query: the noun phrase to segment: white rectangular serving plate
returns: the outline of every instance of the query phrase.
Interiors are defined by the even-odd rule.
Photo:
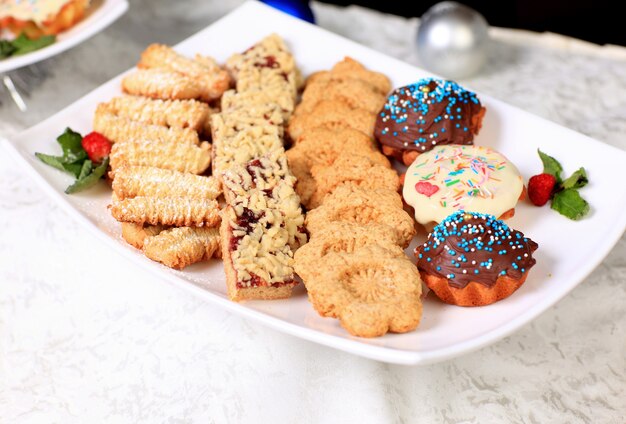
[[[86,12],[86,16],[74,26],[58,35],[56,42],[46,47],[21,56],[16,56],[0,60],[0,73],[6,72],[26,66],[47,59],[75,46],[104,29],[120,17],[128,8],[128,2],[125,0],[97,0],[91,2],[92,4]]]
[[[52,117],[3,143],[48,194],[75,218],[121,254],[163,279],[228,310],[295,336],[376,360],[404,364],[425,364],[443,360],[487,345],[511,333],[540,314],[568,293],[596,267],[619,239],[626,227],[626,191],[614,174],[626,161],[626,153],[479,93],[487,111],[482,130],[475,143],[496,148],[516,164],[526,180],[542,170],[536,148],[558,157],[568,174],[582,165],[587,169],[591,183],[581,191],[592,207],[590,215],[579,222],[570,221],[547,207],[538,208],[521,201],[510,224],[540,244],[536,254],[537,264],[531,271],[525,284],[509,298],[487,307],[467,308],[445,305],[430,295],[425,299],[423,319],[418,329],[407,334],[388,334],[375,340],[351,337],[334,319],[319,317],[308,301],[304,288],[300,285],[291,300],[232,303],[226,295],[222,262],[218,260],[192,266],[183,271],[174,271],[151,261],[121,240],[119,224],[107,212],[111,190],[105,185],[74,195],[64,195],[64,189],[72,182],[70,177],[39,162],[34,155],[35,151],[56,154],[60,151],[55,139],[68,126],[84,134],[91,131],[92,118],[97,104],[120,94],[120,77],[116,77]],[[257,2],[249,2],[222,19],[176,46],[177,51],[189,56],[199,52],[224,61],[233,53],[242,51],[271,32],[278,32],[290,46],[304,75],[330,67],[347,55],[364,63],[367,67],[388,74],[396,88],[426,76],[426,72],[274,10]]]

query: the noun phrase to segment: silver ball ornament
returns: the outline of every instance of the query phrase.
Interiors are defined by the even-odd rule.
[[[487,22],[483,16],[473,9],[459,3],[450,1],[445,1],[432,6],[421,18],[417,36],[417,43],[418,55],[421,62],[428,70],[448,78],[463,78],[476,74],[483,66],[486,60],[489,40]]]

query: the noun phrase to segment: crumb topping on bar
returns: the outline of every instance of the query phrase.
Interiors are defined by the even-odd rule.
[[[238,274],[239,282],[244,288],[253,285],[256,276],[270,284],[292,281],[294,277],[293,256],[295,249],[306,242],[307,236],[304,227],[304,218],[298,197],[294,189],[295,179],[288,170],[286,157],[283,151],[276,151],[242,165],[232,168],[224,176],[224,189],[230,201],[233,216],[229,223],[233,237],[229,246],[234,267]]]

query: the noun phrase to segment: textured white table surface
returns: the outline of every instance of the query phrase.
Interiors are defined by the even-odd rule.
[[[483,350],[439,364],[422,367],[393,366],[367,360],[284,335],[211,306],[146,274],[103,246],[51,202],[22,171],[2,154],[0,158],[0,423],[275,422],[576,423],[625,423],[626,417],[626,240],[624,236],[602,264],[567,297],[519,332]],[[619,148],[626,149],[626,63],[623,49],[603,49],[559,37],[496,30],[489,65],[479,76],[461,82]],[[176,43],[219,18],[239,2],[180,2],[133,0],[128,14],[110,28],[76,48],[42,64],[49,76],[33,89],[29,114],[22,114],[1,94],[0,135],[7,135],[40,121],[135,63],[141,50],[150,42]],[[413,42],[417,21],[385,16],[358,8],[342,9],[315,4],[319,25],[412,63],[418,63]]]

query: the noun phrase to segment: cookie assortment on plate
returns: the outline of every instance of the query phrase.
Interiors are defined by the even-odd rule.
[[[165,45],[150,45],[141,56],[137,71],[122,78],[123,95],[98,105],[93,122],[96,137],[113,143],[107,160],[113,192],[110,212],[121,224],[121,237],[148,257],[176,270],[214,257],[223,259],[228,295],[233,301],[288,298],[301,277],[313,307],[321,316],[336,318],[352,336],[377,337],[390,332],[401,333],[417,329],[422,317],[422,283],[447,304],[481,307],[508,297],[522,285],[535,262],[536,243],[500,220],[512,217],[517,201],[525,196],[524,183],[514,164],[495,150],[473,144],[486,110],[476,95],[451,81],[428,78],[392,91],[390,79],[347,57],[327,71],[314,72],[304,83],[291,52],[280,37],[273,33],[242,53],[232,54],[223,67],[208,56],[184,57]],[[404,252],[416,234],[416,222],[432,230],[426,241],[415,249],[417,267]],[[408,166],[405,176],[399,177],[389,158]],[[54,157],[45,159],[55,166]]]

